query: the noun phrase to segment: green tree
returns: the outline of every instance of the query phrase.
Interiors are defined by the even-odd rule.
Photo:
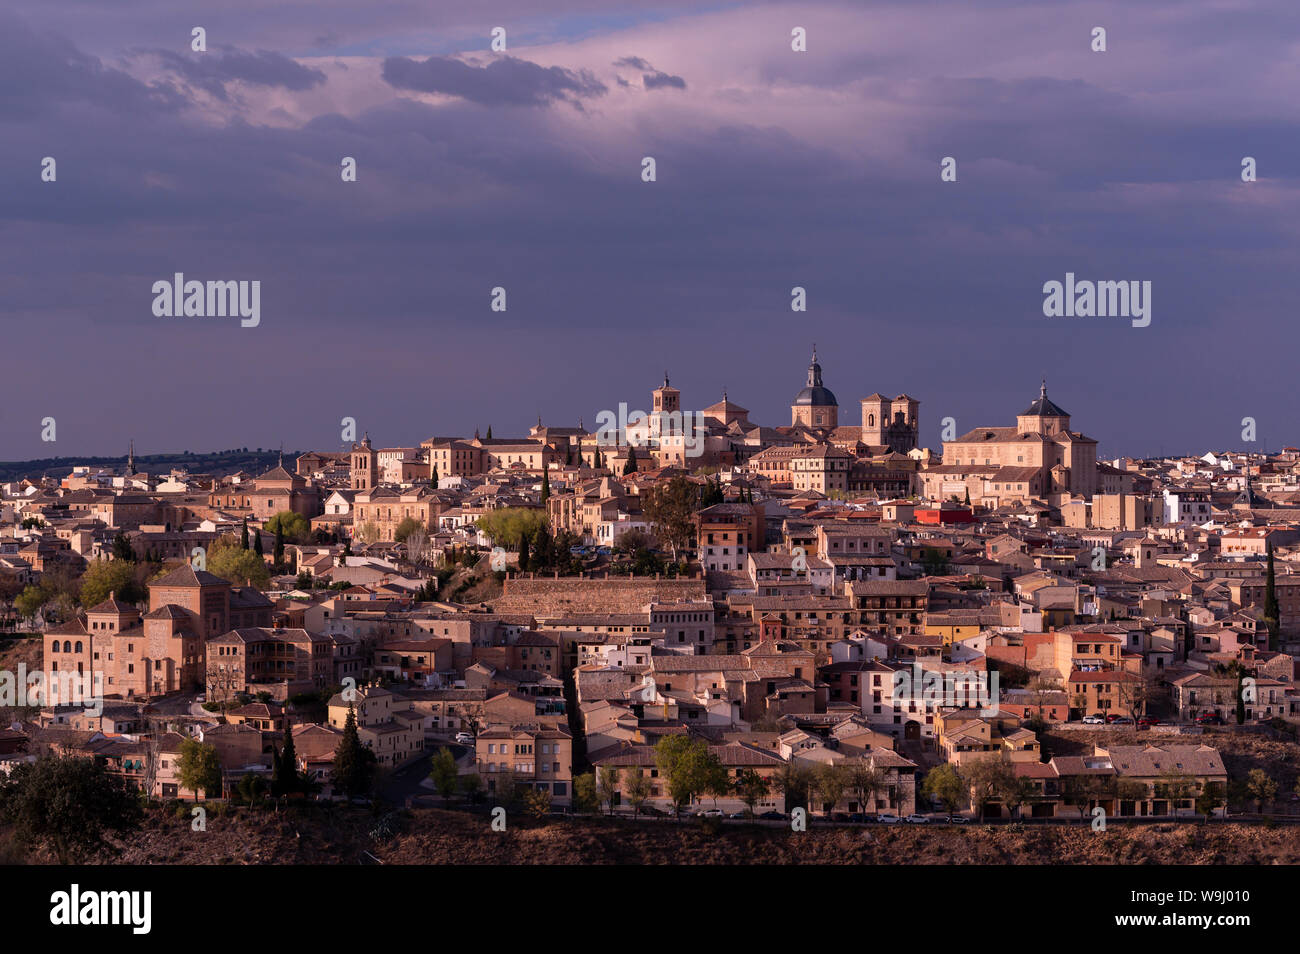
[[[624,467],[622,472],[623,476],[628,476],[637,472],[638,468],[635,447],[629,447],[627,456]]]
[[[573,806],[575,811],[583,813],[593,813],[599,810],[600,800],[596,776],[591,771],[574,777],[573,782]]]
[[[335,750],[333,765],[334,784],[348,799],[360,797],[369,791],[375,774],[377,760],[373,752],[360,741],[354,710],[350,704],[341,740]]]
[[[250,772],[243,775],[236,787],[239,796],[251,807],[261,798],[266,788],[265,782],[260,775]]]
[[[286,541],[294,543],[303,544],[310,542],[312,538],[312,533],[309,520],[301,515],[292,511],[286,510],[277,513],[266,522],[265,529]]]
[[[253,551],[259,559],[264,561],[264,549],[261,530],[259,528],[254,535],[254,542]]]
[[[438,489],[439,481],[440,480],[436,464],[434,464],[431,469],[431,487],[434,489]]]
[[[634,812],[634,817],[639,816],[640,809],[652,792],[652,783],[641,767],[635,767],[629,774],[625,786],[624,793]]]
[[[816,789],[823,804],[823,810],[828,813],[833,812],[845,793],[849,789],[851,782],[850,770],[846,766],[827,763],[822,763],[816,770]]]
[[[1256,768],[1249,771],[1246,780],[1246,787],[1250,797],[1256,802],[1256,811],[1262,811],[1265,803],[1272,803],[1276,798],[1278,790],[1278,784],[1261,769]]]
[[[679,550],[688,548],[695,536],[695,515],[698,511],[699,489],[694,483],[683,476],[678,476],[652,487],[644,494],[643,511],[658,537],[671,548],[673,562],[677,561]]]
[[[46,593],[39,584],[30,584],[14,600],[14,608],[21,618],[27,621],[29,626],[34,625],[35,619],[46,601]]]
[[[192,790],[196,802],[200,788],[206,797],[220,797],[222,793],[222,776],[221,767],[215,746],[201,742],[193,738],[184,738],[181,744],[179,758],[177,762],[177,776],[181,787]]]
[[[125,563],[134,563],[136,560],[136,555],[128,537],[124,531],[119,530],[114,537],[112,554],[115,561],[121,561]]]
[[[1196,811],[1207,821],[1211,818],[1216,810],[1222,808],[1226,803],[1226,793],[1222,782],[1206,782],[1195,802]]]
[[[1002,758],[994,757],[987,757],[973,760],[958,772],[973,794],[973,800],[981,821],[983,820],[986,803],[1002,798],[1015,787],[1014,771],[1009,762]]]
[[[458,787],[462,795],[468,804],[476,801],[480,794],[482,786],[482,778],[476,773],[469,773],[464,775],[458,776]]]
[[[684,735],[668,735],[663,737],[655,747],[655,763],[666,782],[667,792],[677,815],[698,796],[710,788],[718,762],[717,758],[709,752],[707,744],[701,739],[693,739]]]
[[[518,802],[521,797],[520,785],[515,779],[512,772],[498,773],[492,781],[493,789],[491,793],[495,805],[500,807],[511,808]]]
[[[486,432],[485,440],[492,440],[492,429],[491,425],[489,425]]]
[[[284,566],[285,540],[285,535],[282,526],[277,526],[275,530],[275,535],[273,549],[273,566],[278,569]]]
[[[478,519],[475,525],[495,544],[512,547],[525,538],[531,539],[539,527],[546,525],[547,519],[545,512],[532,508],[505,507],[491,511]]]
[[[108,832],[125,833],[137,827],[142,816],[139,799],[119,776],[110,774],[102,762],[94,759],[46,755],[30,763],[19,762],[7,777],[0,774],[0,815],[12,828],[12,837],[21,845],[46,847],[63,864],[76,863],[107,846],[105,836]]]
[[[924,574],[929,576],[946,574],[949,566],[947,558],[942,552],[936,549],[927,547],[923,551],[920,557]]]
[[[789,812],[798,806],[807,809],[815,782],[813,772],[806,766],[791,762],[783,765],[772,778],[772,785],[783,794],[785,811]]]
[[[541,489],[540,500],[543,505],[547,502],[550,496],[549,468],[544,465]]]
[[[135,603],[147,598],[147,593],[136,578],[136,567],[134,563],[115,560],[95,560],[89,564],[82,577],[79,597],[84,606],[92,607],[109,598],[110,594],[115,594],[122,602]]]
[[[886,782],[886,777],[882,770],[863,762],[857,762],[851,768],[850,788],[858,796],[863,811],[874,811],[877,794],[885,788]]]
[[[394,541],[401,543],[406,541],[411,534],[423,528],[423,524],[419,521],[412,517],[406,517],[399,523],[394,532]]]
[[[601,801],[607,806],[607,811],[612,815],[616,797],[618,795],[622,772],[617,766],[602,766],[598,773],[598,784]]]
[[[241,541],[241,549],[246,550],[250,549],[250,543],[247,517],[245,517],[242,522]]]
[[[255,552],[241,548],[238,539],[232,534],[216,539],[208,548],[206,563],[208,572],[237,585],[245,585],[246,582],[260,589],[265,589],[270,583],[270,572],[263,558]]]
[[[291,726],[286,718],[283,736],[283,744],[279,754],[278,771],[274,773],[272,782],[273,794],[277,797],[284,797],[295,793],[298,789],[298,772],[296,752]]]
[[[459,768],[453,754],[448,747],[440,747],[431,759],[431,769],[429,776],[435,787],[444,800],[448,799],[456,792],[458,785]]]
[[[755,813],[756,806],[769,794],[770,788],[768,780],[754,770],[746,768],[741,771],[733,783],[733,787],[736,795],[746,806],[748,815],[752,818]]]
[[[1269,632],[1269,638],[1268,647],[1270,651],[1277,651],[1279,643],[1279,632],[1280,610],[1276,592],[1276,583],[1274,557],[1272,544],[1270,540],[1266,543],[1267,557],[1267,564],[1265,590],[1264,618]],[[1239,723],[1245,719],[1239,719]]]
[[[535,532],[532,538],[532,546],[530,560],[530,567],[536,570],[549,568],[555,564],[557,559],[552,538],[546,525],[542,524]]]
[[[949,814],[954,814],[966,802],[968,795],[968,787],[952,764],[945,762],[934,767],[926,774],[922,789],[923,794],[929,799],[942,803]]]

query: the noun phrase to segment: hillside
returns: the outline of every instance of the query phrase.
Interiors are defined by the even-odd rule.
[[[1300,827],[1233,824],[1185,824],[1115,825],[1105,832],[1093,832],[1088,825],[933,828],[910,827],[818,828],[799,834],[780,828],[731,823],[709,830],[699,823],[633,822],[597,818],[536,820],[512,815],[507,832],[490,832],[487,816],[424,808],[391,816],[392,836],[373,838],[376,821],[367,809],[314,808],[281,812],[239,810],[222,816],[212,812],[206,832],[191,832],[189,818],[155,810],[144,828],[123,842],[120,853],[101,855],[98,862],[144,864],[371,864],[364,851],[386,864],[998,864],[1300,864]],[[5,839],[0,840],[0,855],[13,862],[48,863],[50,859],[41,852],[23,854]]]
[[[136,466],[139,471],[148,474],[166,474],[174,468],[183,468],[189,472],[222,475],[243,471],[259,475],[277,465],[280,451],[268,449],[257,450],[233,449],[225,451],[194,454],[188,451],[168,454],[136,455]],[[22,461],[0,461],[0,481],[20,480],[25,477],[37,478],[43,475],[64,478],[77,466],[112,469],[121,473],[126,463],[125,456],[102,457],[84,456],[80,457],[60,457]],[[292,462],[303,452],[285,450],[284,454],[286,465],[292,468]]]

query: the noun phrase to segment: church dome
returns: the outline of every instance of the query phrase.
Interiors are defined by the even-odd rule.
[[[1041,385],[1039,398],[1033,402],[1020,416],[1025,417],[1069,417],[1070,415],[1047,397],[1045,381]]]
[[[807,384],[796,396],[793,402],[793,406],[838,406],[838,402],[831,391],[823,386],[821,365],[817,362],[816,352],[814,347],[811,363],[809,367]]]
[[[839,406],[833,393],[829,389],[819,386],[810,386],[802,389],[797,395],[793,403],[797,406]]]

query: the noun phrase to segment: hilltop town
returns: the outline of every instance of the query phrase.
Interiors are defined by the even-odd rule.
[[[123,465],[0,484],[0,616],[9,640],[0,666],[21,691],[17,667],[42,673],[45,692],[4,700],[0,771],[16,780],[44,759],[90,758],[110,777],[159,801],[251,802],[260,796],[505,808],[535,815],[602,811],[635,819],[686,815],[842,824],[968,824],[1000,819],[1202,819],[1240,812],[1286,813],[1296,786],[1300,625],[1300,450],[1207,452],[1202,457],[1098,460],[1097,447],[1040,383],[1017,414],[921,448],[919,399],[872,394],[844,414],[814,354],[786,425],[757,424],[729,397],[690,413],[666,374],[646,412],[598,411],[599,427],[536,425],[524,436],[432,436],[412,446],[376,447],[368,433],[338,450],[305,452],[260,474],[140,473],[132,453]],[[1292,746],[1286,763],[1245,762],[1232,754],[1251,742]],[[73,676],[95,680],[95,702],[65,696]]]

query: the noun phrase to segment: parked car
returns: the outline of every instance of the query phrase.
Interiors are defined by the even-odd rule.
[[[931,820],[928,816],[916,813],[911,813],[903,820],[907,823],[912,824],[928,824]]]
[[[471,746],[475,744],[475,736],[466,732],[459,732],[455,737],[455,741],[460,744],[463,745]]]
[[[709,808],[699,812],[698,815],[703,818],[724,818],[725,814],[723,810],[716,808]]]
[[[1133,719],[1129,717],[1116,715],[1107,717],[1107,724],[1122,725],[1129,725],[1133,724]]]
[[[960,824],[968,823],[969,819],[963,815],[950,814],[947,818],[948,823]]]
[[[1100,714],[1091,714],[1083,717],[1082,721],[1083,724],[1096,725],[1104,725],[1106,721],[1105,717]]]
[[[1203,725],[1225,725],[1225,720],[1215,712],[1208,712],[1200,714],[1196,719],[1197,723]]]
[[[876,817],[877,822],[884,824],[896,824],[900,822],[900,819],[898,815],[890,812],[878,813]]]
[[[850,813],[848,816],[848,821],[852,823],[862,824],[870,821],[870,816],[864,813]]]
[[[726,817],[733,820],[740,819],[745,819],[749,817],[748,812],[741,810],[743,811],[735,811],[730,813]]]
[[[1138,719],[1138,725],[1150,727],[1150,726],[1161,725],[1161,720],[1155,716],[1149,715],[1144,715]]]
[[[778,812],[773,810],[769,810],[760,814],[758,817],[764,820],[783,820],[785,817],[784,813]]]

